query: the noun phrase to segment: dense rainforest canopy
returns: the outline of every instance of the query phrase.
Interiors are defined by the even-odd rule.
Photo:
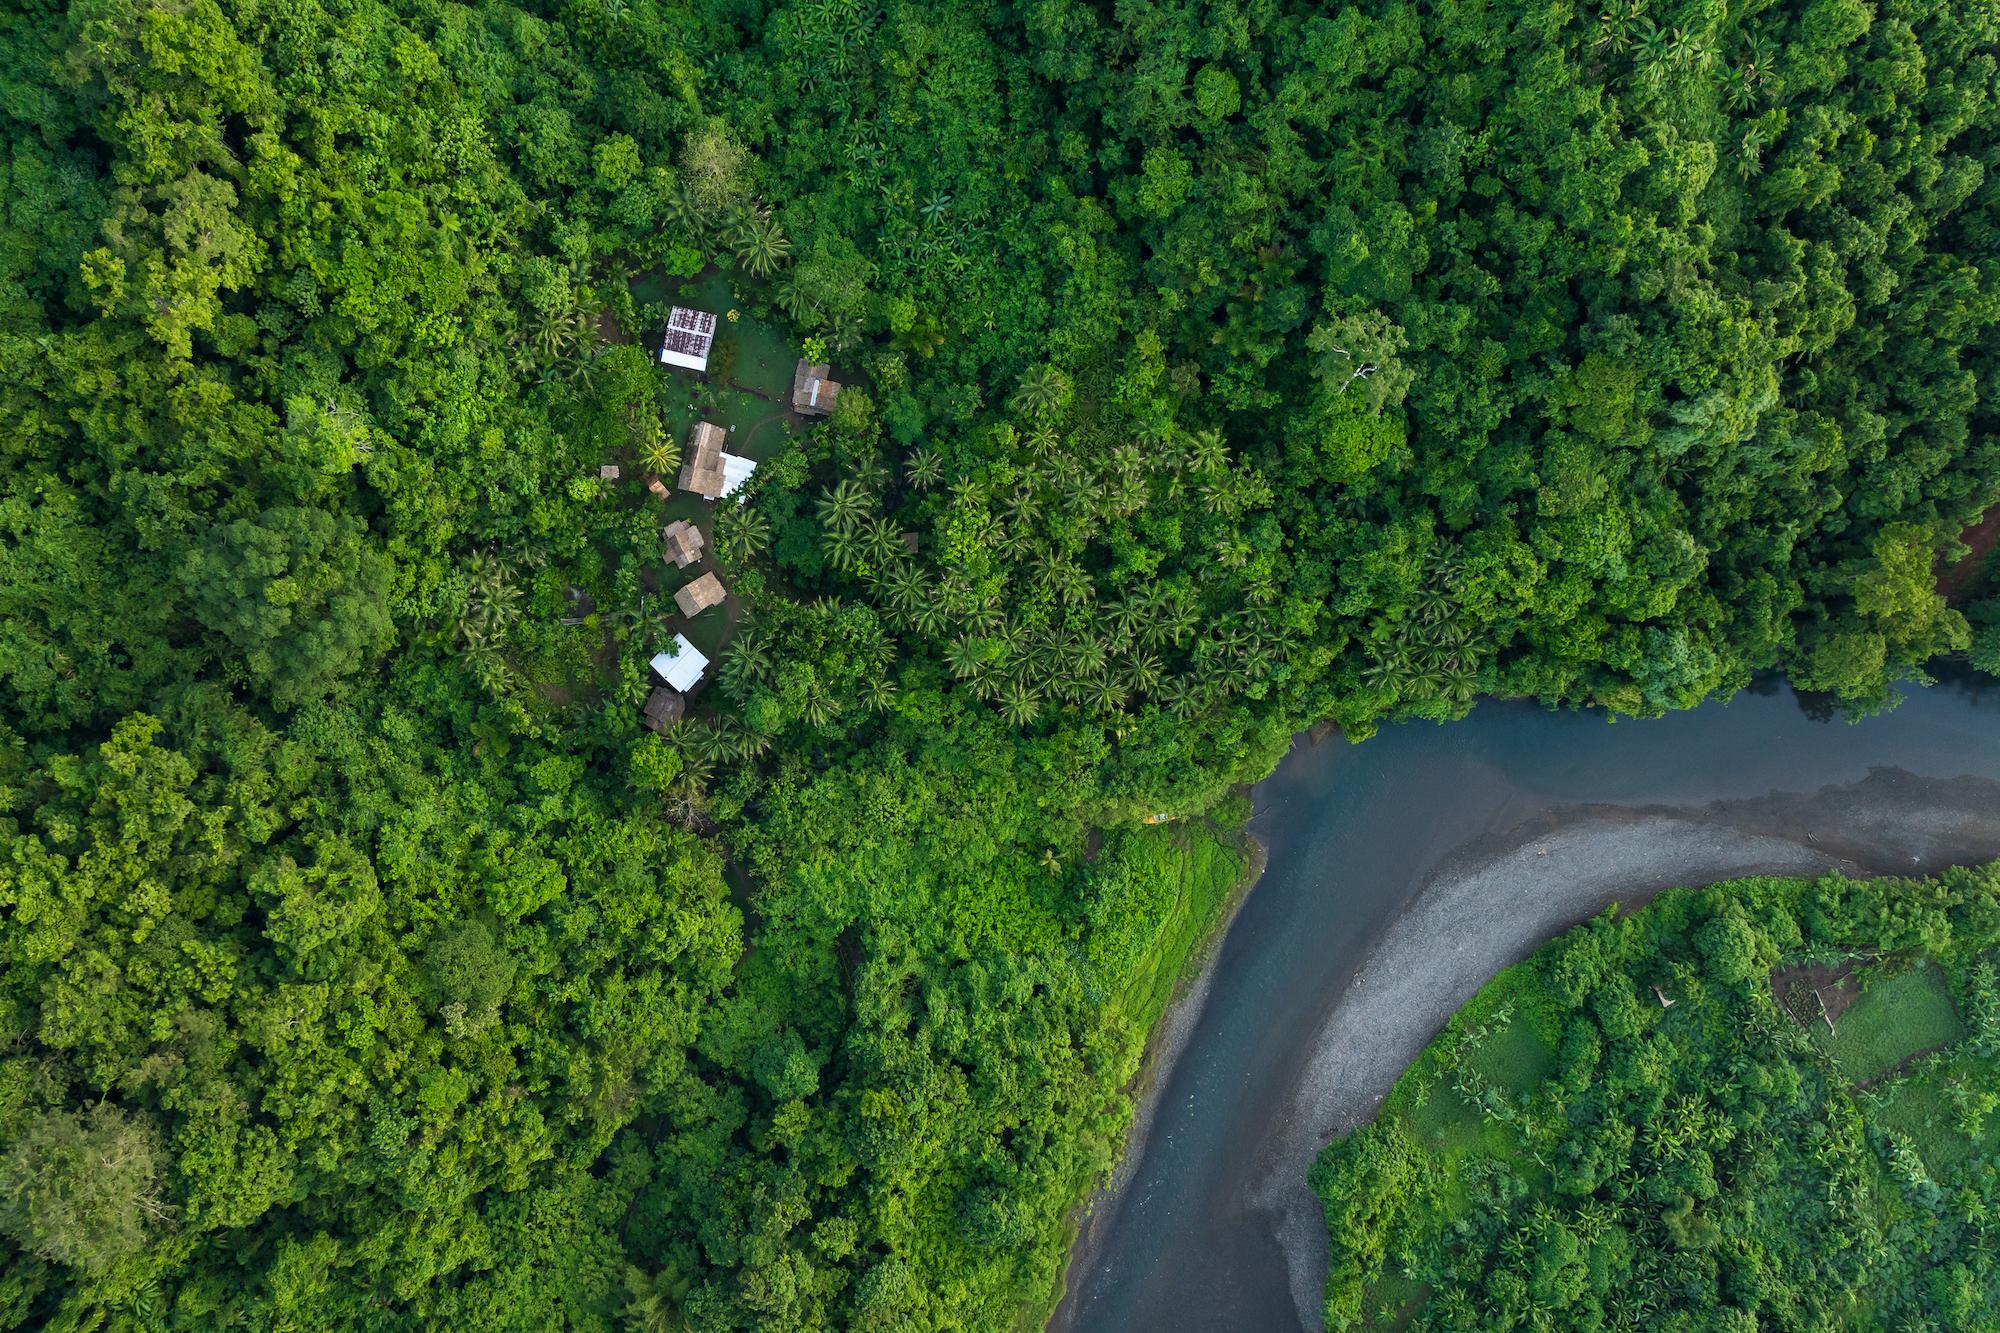
[[[1328,1147],[1312,1173],[1336,1241],[1326,1309],[1327,1328],[1733,1331],[1852,1328],[1973,1331],[2000,1328],[2000,1251],[1991,1225],[2000,1193],[2000,985],[2000,868],[1949,871],[1937,880],[1749,880],[1672,893],[1630,918],[1610,913],[1552,943],[1481,990],[1401,1079],[1378,1120]]]
[[[1650,714],[1737,688],[1764,667],[1865,709],[1941,651],[2000,665],[2000,613],[1939,597],[1932,569],[1999,491],[2000,215],[1993,6],[1928,0],[1620,1],[1602,14],[1566,4],[988,3],[324,0],[19,0],[0,19],[0,1325],[18,1328],[992,1329],[1033,1323],[1057,1290],[1068,1209],[1114,1156],[1143,1033],[1241,871],[1230,785],[1265,772],[1299,726],[1458,715],[1483,693]],[[673,282],[734,284],[708,394],[752,325],[828,359],[848,387],[832,417],[791,433],[709,531],[734,627],[686,721],[662,737],[641,726],[648,658],[674,629],[646,469],[670,474],[691,382],[651,360]]]

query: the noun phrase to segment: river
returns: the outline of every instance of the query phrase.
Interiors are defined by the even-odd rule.
[[[1512,702],[1482,704],[1463,722],[1392,726],[1364,744],[1301,742],[1256,793],[1252,830],[1269,850],[1268,867],[1216,952],[1207,982],[1169,1021],[1186,1043],[1153,1088],[1118,1189],[1096,1206],[1073,1257],[1067,1294],[1050,1330],[1284,1333],[1317,1328],[1326,1239],[1305,1173],[1326,1139],[1364,1118],[1447,1016],[1497,970],[1613,900],[1636,902],[1665,887],[1757,873],[1913,873],[2000,856],[2000,692],[1959,674],[1906,695],[1895,711],[1855,724],[1825,717],[1778,683],[1660,720],[1618,722]]]

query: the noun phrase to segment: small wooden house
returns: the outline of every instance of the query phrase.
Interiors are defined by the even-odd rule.
[[[721,497],[726,479],[723,448],[727,433],[718,425],[703,420],[692,428],[683,451],[683,463],[679,478],[679,489],[690,490],[712,501]]]
[[[826,364],[812,364],[801,358],[797,363],[792,391],[792,406],[795,411],[812,416],[824,416],[832,413],[842,386],[830,378],[830,366]]]
[[[600,467],[599,474],[600,479],[606,481],[616,481],[620,479],[621,470],[618,464],[605,464]]]
[[[671,310],[668,325],[658,357],[663,364],[700,372],[705,371],[716,328],[716,316],[710,312],[675,306]]]
[[[685,698],[681,693],[667,686],[656,686],[651,690],[643,709],[644,724],[655,732],[663,733],[683,718],[685,711]]]
[[[674,593],[676,603],[681,613],[688,618],[692,618],[709,608],[719,605],[725,600],[725,588],[715,573],[710,570]]]
[[[658,475],[647,474],[645,481],[646,489],[656,496],[662,499],[668,498],[671,494],[670,490]]]
[[[683,518],[667,525],[662,533],[665,558],[683,570],[700,560],[705,544],[705,539],[700,529]]]

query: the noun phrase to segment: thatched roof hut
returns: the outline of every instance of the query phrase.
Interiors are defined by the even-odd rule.
[[[707,609],[719,605],[724,601],[726,593],[723,585],[715,573],[711,570],[675,592],[675,601],[683,616],[692,618]]]
[[[656,686],[651,690],[643,709],[644,724],[656,732],[664,733],[670,726],[681,721],[685,712],[685,699],[682,694],[667,686]]]
[[[701,421],[692,428],[683,451],[683,463],[679,478],[679,488],[684,491],[691,490],[712,501],[719,498],[723,492],[725,481],[723,446],[726,441],[726,432],[717,424]]]
[[[830,378],[830,366],[826,364],[812,364],[801,358],[797,363],[792,391],[792,406],[794,410],[806,415],[822,416],[830,414],[833,410],[842,386]]]
[[[697,562],[701,557],[706,542],[700,528],[682,518],[666,526],[662,533],[665,557],[680,568],[685,568]]]

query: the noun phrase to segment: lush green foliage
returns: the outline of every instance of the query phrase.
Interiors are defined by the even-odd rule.
[[[1230,815],[1143,829],[1142,815],[1200,816],[1311,721],[1455,715],[1483,690],[1651,714],[1779,666],[1862,707],[1969,630],[1931,588],[1931,562],[1995,492],[1995,20],[1989,6],[1844,0],[1579,11],[1506,5],[808,3],[28,0],[0,19],[0,1139],[0,1322],[19,1327],[995,1327],[1034,1314],[1054,1290],[1069,1205],[1112,1156],[1142,1035],[1239,871]],[[670,739],[640,729],[645,660],[672,628],[645,468],[669,473],[690,393],[645,354],[679,278],[728,285],[759,332],[830,357],[847,386],[836,413],[764,460],[746,504],[714,515],[711,542],[734,595],[713,685]],[[752,339],[728,325],[712,369],[728,380]]]
[[[1378,1120],[1329,1146],[1313,1171],[1333,1239],[1327,1327],[1599,1329],[1910,1328],[1994,1329],[2000,1260],[1986,1220],[2000,1200],[2000,1026],[1993,950],[2000,945],[2000,866],[1923,880],[1749,880],[1668,894],[1632,917],[1607,912],[1489,983],[1400,1079]],[[1826,997],[1846,985],[1861,988],[1850,1008]],[[1832,964],[1864,956],[1846,982]]]

